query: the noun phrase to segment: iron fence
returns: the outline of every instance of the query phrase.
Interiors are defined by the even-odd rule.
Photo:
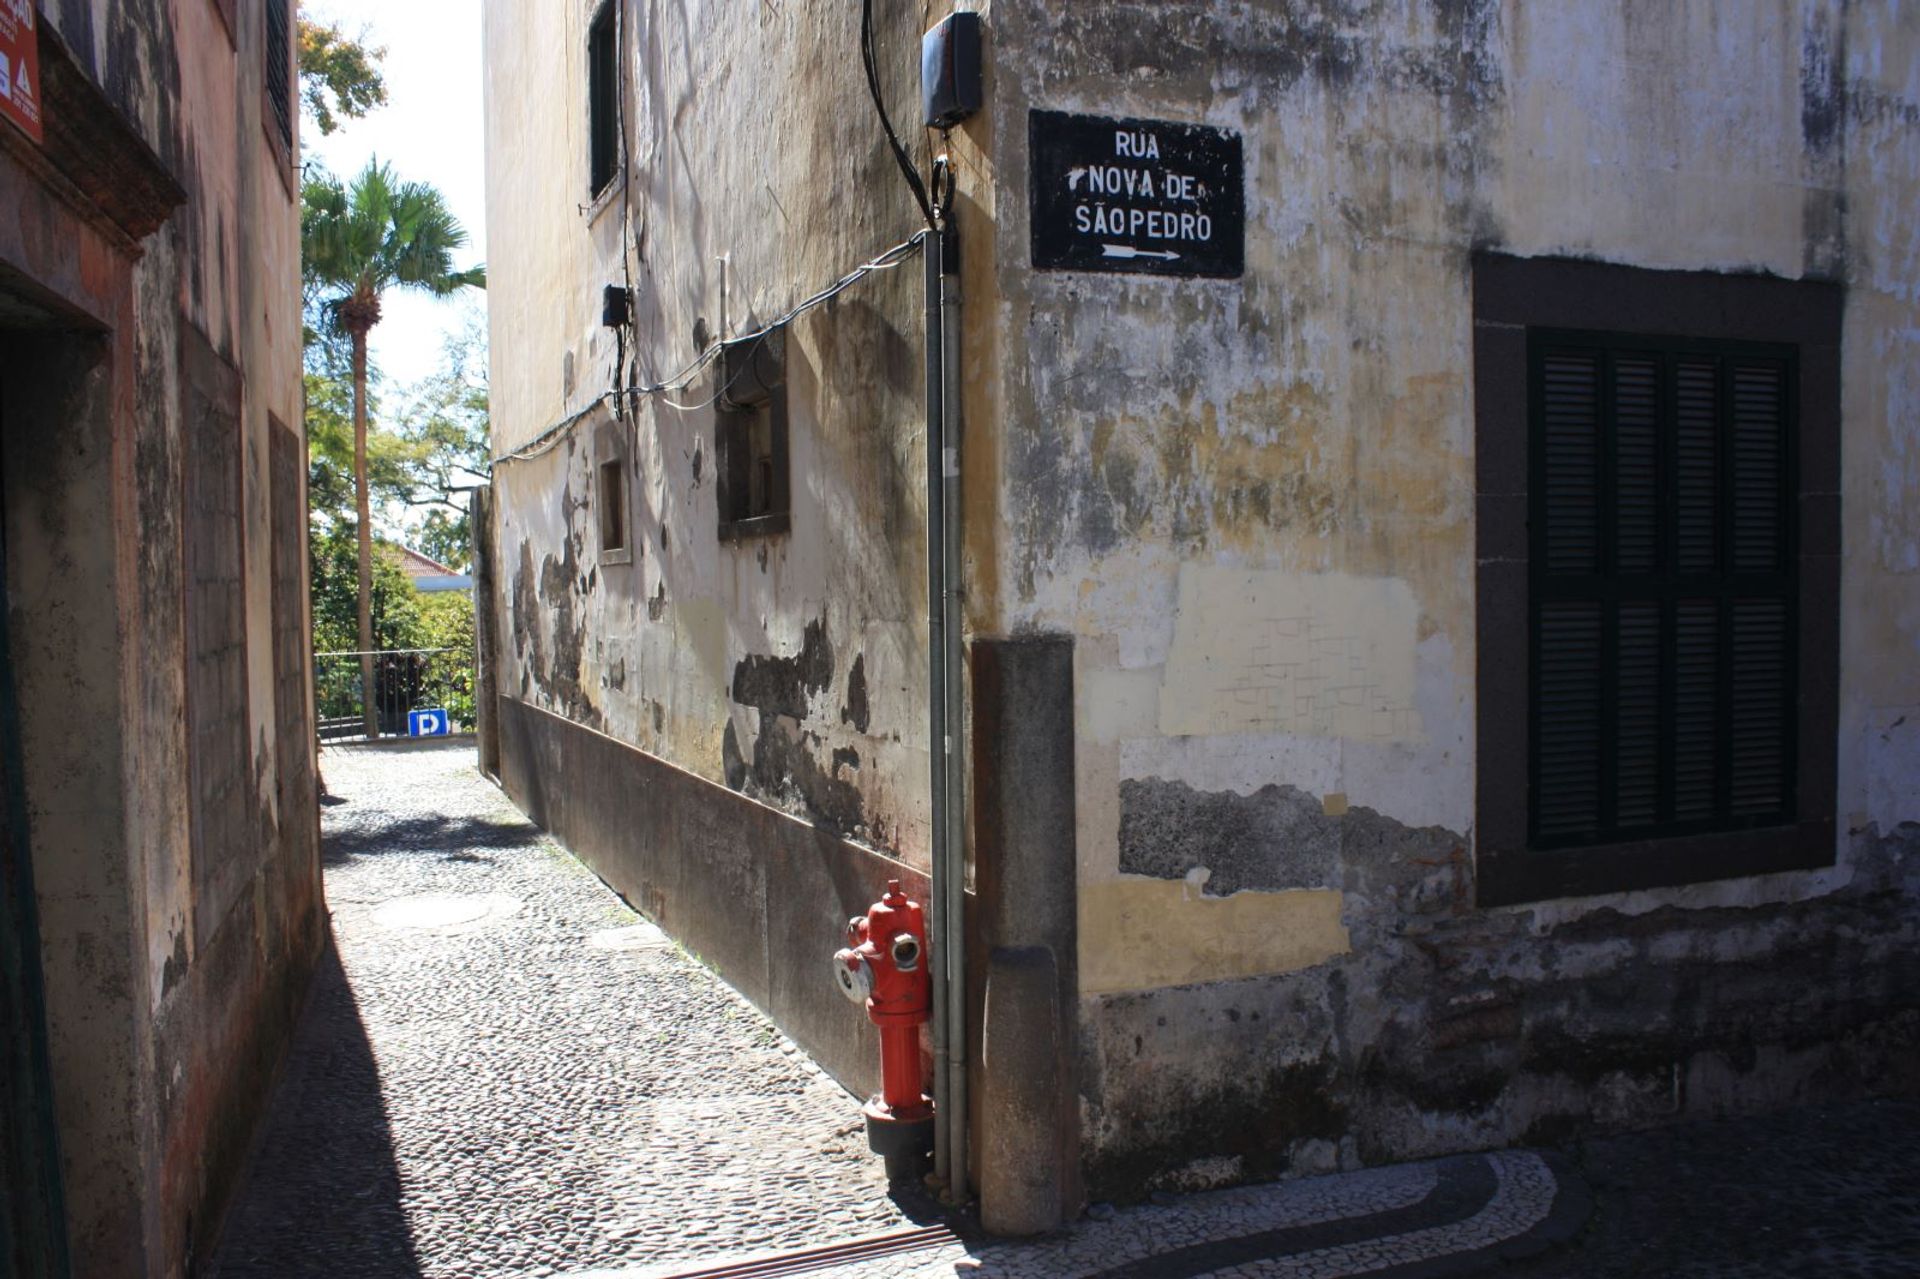
[[[374,672],[374,707],[381,736],[406,736],[409,731],[409,713],[416,710],[444,710],[449,733],[471,729],[474,722],[474,655],[471,649],[439,649],[383,650],[372,653]],[[315,653],[316,717],[320,739],[325,741],[365,736],[361,651]]]

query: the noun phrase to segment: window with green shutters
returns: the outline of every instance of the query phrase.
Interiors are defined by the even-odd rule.
[[[1545,851],[1671,835],[1784,825],[1795,820],[1796,611],[1799,592],[1796,535],[1796,355],[1793,347],[1534,329],[1528,335],[1529,847]]]
[[[1836,815],[1841,580],[1841,350],[1846,289],[1833,282],[1485,252],[1473,255],[1475,662],[1474,899],[1481,907],[1636,891],[1834,865],[1840,836]]]

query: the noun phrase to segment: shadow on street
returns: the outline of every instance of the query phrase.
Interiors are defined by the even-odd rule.
[[[322,849],[322,865],[332,867],[358,857],[395,853],[417,854],[423,850],[519,849],[527,846],[529,835],[525,823],[502,822],[480,817],[427,814],[394,820],[384,825],[370,825],[330,831]]]
[[[400,1183],[389,1125],[371,1046],[336,950],[330,943],[320,961],[290,1054],[287,1073],[280,1083],[209,1273],[211,1279],[287,1279],[294,1276],[358,1276],[367,1279],[412,1279],[421,1272],[400,1200]]]

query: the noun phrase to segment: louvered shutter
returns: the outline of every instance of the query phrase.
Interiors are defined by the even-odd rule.
[[[1535,848],[1565,847],[1784,822],[1793,814],[1795,564],[1790,351],[1590,335],[1536,333],[1531,344],[1530,611],[1530,833]]]

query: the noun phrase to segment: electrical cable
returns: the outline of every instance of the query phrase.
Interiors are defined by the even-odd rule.
[[[606,390],[578,410],[545,429],[527,443],[492,459],[493,466],[536,458],[556,447],[567,431],[591,414],[600,404],[619,396],[662,396],[661,403],[681,411],[696,411],[714,404],[732,384],[731,376],[707,402],[689,405],[663,397],[684,390],[695,378],[727,349],[757,342],[834,298],[871,273],[892,269],[923,248],[930,231],[922,230],[852,270],[757,330],[722,341],[711,342],[700,354],[668,379]]]
[[[872,18],[872,0],[862,0],[861,51],[869,92],[895,159],[929,227],[937,226],[936,208],[929,197],[925,184],[914,167],[890,120],[881,88],[874,42]]]

